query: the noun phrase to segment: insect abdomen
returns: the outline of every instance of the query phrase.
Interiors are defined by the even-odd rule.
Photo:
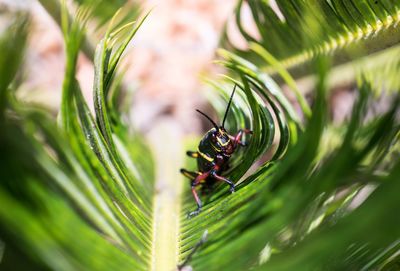
[[[215,157],[217,153],[213,148],[213,146],[211,142],[211,136],[215,129],[211,129],[211,130],[206,133],[206,134],[200,142],[198,148],[198,154],[199,154],[197,158],[198,168],[200,172],[209,171],[213,166]]]

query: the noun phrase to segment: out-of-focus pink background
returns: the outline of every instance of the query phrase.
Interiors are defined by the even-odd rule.
[[[129,67],[125,76],[124,82],[129,89],[135,89],[132,116],[132,120],[137,128],[147,133],[157,121],[165,121],[165,117],[172,119],[178,123],[184,133],[200,132],[200,120],[193,109],[204,106],[206,102],[201,90],[205,87],[198,75],[215,71],[216,67],[213,63],[221,32],[228,17],[232,17],[235,0],[149,0],[141,2],[145,10],[153,10],[133,40],[124,61]],[[37,101],[57,110],[60,103],[64,66],[64,48],[61,34],[58,26],[37,1],[30,1],[0,0],[0,7],[10,9],[19,8],[32,11],[33,26],[30,36],[30,41],[27,52],[25,78],[19,95],[25,99]],[[91,105],[92,98],[93,63],[82,54],[79,59],[77,76],[86,97]]]
[[[215,52],[218,47],[220,37],[226,22],[229,36],[236,46],[243,48],[245,45],[235,26],[233,17],[236,0],[135,0],[142,5],[144,11],[153,10],[133,40],[123,61],[124,67],[128,67],[124,79],[124,85],[129,90],[134,90],[130,119],[136,128],[145,133],[149,132],[157,123],[164,122],[170,123],[183,134],[201,132],[201,119],[195,112],[194,108],[204,108],[207,102],[202,92],[207,86],[201,82],[200,74],[214,77],[220,71],[213,61],[216,57]],[[50,16],[36,0],[0,0],[0,10],[21,9],[30,11],[32,15],[32,26],[26,59],[23,84],[19,96],[26,100],[38,102],[46,105],[56,112],[60,103],[64,66],[64,48],[60,29]],[[77,76],[89,104],[92,108],[93,63],[85,55],[81,54],[78,63]],[[334,120],[342,121],[350,111],[354,97],[353,93],[347,88],[337,90],[332,98]],[[245,28],[256,37],[249,9],[245,8],[242,12]],[[275,1],[271,0],[271,4],[279,16]],[[6,23],[0,15],[0,27]]]

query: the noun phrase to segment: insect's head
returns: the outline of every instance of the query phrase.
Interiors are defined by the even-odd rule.
[[[230,141],[231,143],[230,138],[225,128],[224,129],[224,124],[227,117],[232,100],[236,89],[236,84],[235,86],[230,97],[224,117],[221,125],[219,126],[207,115],[199,110],[196,109],[197,113],[198,112],[206,118],[213,124],[214,128],[214,130],[212,134],[211,140],[213,144],[217,149],[226,151],[229,153],[234,150],[230,150],[231,146]]]
[[[221,126],[218,130],[213,132],[211,138],[212,144],[214,145],[217,150],[223,151],[228,153],[228,154],[232,152],[233,150],[231,145],[231,141],[229,136],[225,129],[222,127]]]

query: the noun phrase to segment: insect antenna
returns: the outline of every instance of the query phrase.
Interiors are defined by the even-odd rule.
[[[216,130],[220,129],[219,128],[218,126],[209,116],[197,109],[196,110],[196,111],[205,117],[212,123]]]
[[[230,97],[230,100],[229,100],[227,108],[223,119],[222,126],[224,129],[224,124],[228,114],[231,103],[235,92],[236,88],[237,85],[235,84],[234,88]]]

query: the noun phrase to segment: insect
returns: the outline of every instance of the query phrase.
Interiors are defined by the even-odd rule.
[[[185,169],[181,169],[180,172],[191,180],[191,188],[193,196],[197,204],[197,209],[194,211],[189,213],[189,217],[195,216],[201,211],[202,203],[197,193],[196,188],[200,184],[203,190],[212,187],[216,181],[222,181],[228,184],[232,193],[235,191],[235,184],[230,180],[221,175],[228,167],[228,161],[238,146],[247,146],[242,140],[243,134],[252,134],[252,131],[248,129],[242,129],[234,136],[229,135],[225,129],[224,124],[227,117],[232,100],[237,86],[235,85],[229,100],[221,126],[219,126],[208,116],[199,110],[195,110],[206,118],[214,126],[204,136],[200,142],[197,151],[187,151],[188,156],[197,159],[198,171],[196,172],[192,172]]]

